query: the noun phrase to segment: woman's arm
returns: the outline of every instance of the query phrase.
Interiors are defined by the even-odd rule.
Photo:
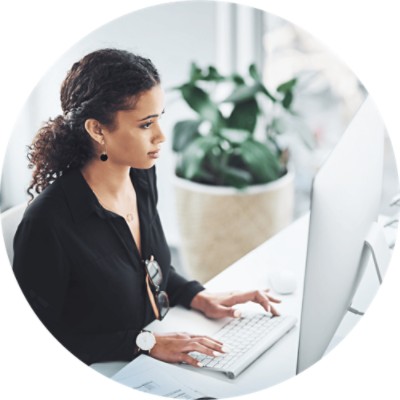
[[[96,362],[118,360],[131,361],[137,354],[137,349],[135,341],[139,331],[135,330],[114,331],[99,333],[94,332],[88,333],[79,332],[65,323],[65,319],[62,314],[70,282],[70,265],[67,259],[68,255],[63,247],[63,243],[57,230],[54,222],[44,217],[31,217],[24,219],[18,228],[14,241],[14,249],[15,253],[13,265],[14,272],[20,286],[27,300],[39,318],[46,327],[68,350],[85,363],[90,364]]]
[[[199,282],[195,281],[189,281],[181,276],[175,270],[171,265],[166,290],[169,296],[171,307],[179,304],[187,308],[191,308],[191,303],[194,297],[200,292],[204,290],[204,288]]]
[[[17,280],[28,302],[41,320],[51,331],[55,328],[63,307],[70,276],[70,271],[62,245],[55,228],[53,224],[45,218],[30,217],[23,219],[18,228],[14,240],[14,254],[13,269]]]

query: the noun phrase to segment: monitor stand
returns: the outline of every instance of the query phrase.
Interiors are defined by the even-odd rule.
[[[367,300],[365,297],[365,281],[362,288],[360,284],[362,277],[368,273],[367,281],[371,284],[375,274],[373,273],[371,264],[373,263],[379,285],[381,284],[391,257],[391,251],[385,235],[384,227],[377,223],[373,223],[365,240],[360,263],[359,273],[352,298],[356,298],[355,300],[359,303],[362,308],[367,308],[374,295],[376,288],[374,284],[366,286],[373,292],[369,292]],[[344,317],[342,322],[331,341],[325,352],[325,355],[337,346],[358,321],[356,317],[351,318],[351,314],[358,316],[363,316],[364,312],[358,310],[350,305],[347,310],[350,314]],[[360,296],[356,297],[357,290],[362,292]],[[367,271],[367,267],[372,269]]]
[[[378,223],[374,222],[371,226],[366,239],[365,238],[364,246],[361,258],[360,268],[360,272],[356,287],[358,286],[365,268],[372,255],[372,259],[380,285],[382,284],[382,280],[390,261],[391,256],[391,252],[387,242],[386,241],[383,229]],[[350,305],[347,310],[357,315],[364,315],[364,313],[355,309]]]

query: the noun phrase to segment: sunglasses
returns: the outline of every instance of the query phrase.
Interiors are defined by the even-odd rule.
[[[169,310],[169,299],[167,294],[165,291],[161,291],[160,288],[163,278],[162,271],[157,261],[155,261],[153,255],[148,259],[144,263],[146,270],[146,281],[147,289],[152,307],[157,320],[161,320],[165,317]],[[153,290],[149,287],[152,286]]]

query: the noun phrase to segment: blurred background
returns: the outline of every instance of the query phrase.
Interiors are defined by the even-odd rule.
[[[296,77],[297,82],[291,107],[295,112],[296,118],[287,118],[283,115],[278,115],[284,134],[278,138],[281,145],[289,150],[290,162],[295,174],[294,182],[295,198],[292,218],[296,219],[308,211],[310,192],[313,177],[321,164],[337,142],[367,94],[366,89],[351,71],[315,38],[311,37],[307,32],[285,20],[260,10],[226,2],[194,1],[173,3],[152,7],[126,15],[100,28],[80,41],[52,66],[29,97],[16,124],[8,146],[1,179],[0,206],[2,211],[27,201],[26,189],[29,183],[31,171],[27,167],[26,150],[36,132],[44,121],[61,113],[59,91],[61,83],[72,64],[89,52],[104,47],[114,47],[128,50],[150,58],[160,71],[163,85],[166,90],[166,112],[161,123],[167,138],[158,166],[159,210],[166,235],[173,253],[174,263],[182,273],[186,271],[180,256],[181,236],[177,221],[176,200],[173,188],[176,156],[172,150],[172,132],[177,121],[194,118],[195,113],[183,100],[179,92],[167,90],[188,81],[192,62],[201,67],[213,66],[223,75],[246,74],[250,64],[256,65],[266,88],[276,88]],[[389,200],[399,191],[399,181],[390,140],[386,137],[384,187],[380,212],[387,213]],[[265,117],[278,113],[272,104],[265,104]]]

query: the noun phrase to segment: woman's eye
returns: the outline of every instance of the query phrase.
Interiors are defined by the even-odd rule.
[[[141,126],[142,128],[147,129],[154,123],[151,121],[150,121],[146,123]]]

